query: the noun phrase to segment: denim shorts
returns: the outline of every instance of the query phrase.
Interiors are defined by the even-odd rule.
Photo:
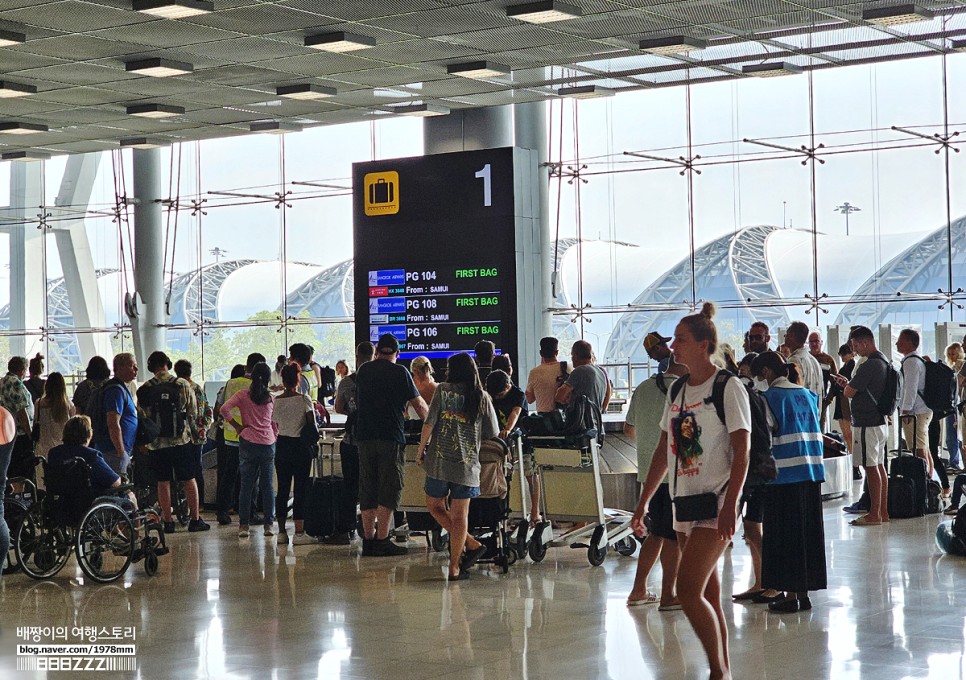
[[[445,498],[448,496],[452,499],[458,500],[463,499],[470,499],[479,496],[481,489],[477,486],[468,486],[440,480],[427,476],[424,485],[424,490],[427,496],[434,498]]]

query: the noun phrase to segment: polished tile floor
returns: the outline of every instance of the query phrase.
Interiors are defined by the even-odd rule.
[[[149,579],[137,564],[114,585],[87,584],[72,562],[53,580],[37,583],[20,574],[0,580],[0,678],[43,678],[44,672],[15,672],[17,626],[136,626],[137,673],[53,673],[58,677],[202,678],[270,680],[314,678],[424,679],[704,678],[708,676],[700,646],[682,612],[659,613],[653,606],[629,610],[623,605],[634,574],[635,560],[610,553],[602,568],[589,567],[583,550],[551,549],[542,564],[517,563],[506,576],[483,570],[459,585],[444,582],[444,556],[426,551],[422,538],[413,538],[408,558],[359,558],[358,548],[313,546],[283,549],[261,536],[239,542],[235,528],[213,528],[209,534],[175,534],[158,576]],[[893,522],[889,527],[851,528],[841,510],[844,500],[825,504],[830,588],[812,597],[813,611],[778,615],[761,606],[724,605],[731,633],[734,678],[805,679],[963,678],[966,665],[966,559],[940,556],[932,539],[938,517]],[[749,581],[750,559],[746,547],[739,539],[720,564],[726,592],[742,590]],[[660,576],[656,569],[651,586],[658,588]]]

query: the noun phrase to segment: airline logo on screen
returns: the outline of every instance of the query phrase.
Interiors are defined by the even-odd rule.
[[[393,215],[399,212],[399,174],[395,171],[369,173],[364,176],[364,209],[367,216]]]

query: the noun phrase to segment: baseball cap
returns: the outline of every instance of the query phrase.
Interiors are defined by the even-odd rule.
[[[658,345],[665,344],[673,338],[661,336],[658,332],[650,332],[645,337],[643,344],[646,351],[651,351]]]
[[[391,334],[387,334],[380,335],[376,347],[376,351],[381,354],[396,354],[399,350],[399,345],[397,339]]]

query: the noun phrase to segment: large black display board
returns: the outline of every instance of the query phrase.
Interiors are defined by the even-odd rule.
[[[459,351],[472,351],[476,343],[484,339],[494,341],[498,351],[516,353],[517,327],[513,148],[505,148],[353,164],[354,284],[356,339],[375,342],[381,333],[391,333],[399,340],[402,359],[424,355],[439,362]]]

